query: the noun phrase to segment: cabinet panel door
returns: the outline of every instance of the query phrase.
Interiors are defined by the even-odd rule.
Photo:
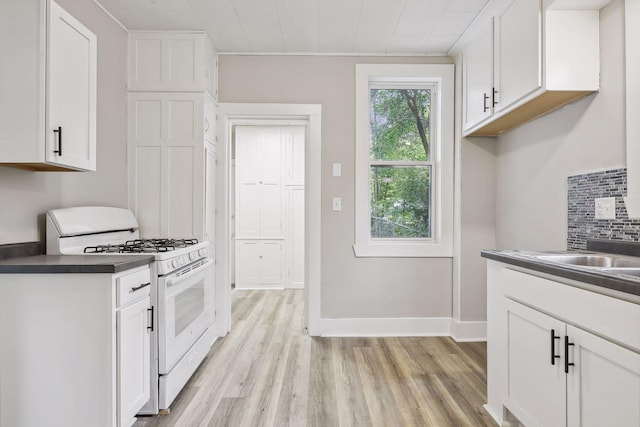
[[[567,326],[567,335],[574,344],[569,351],[570,360],[575,364],[571,368],[567,379],[568,409],[567,419],[569,427],[629,426],[640,426],[640,354],[631,351],[578,328]]]
[[[294,288],[303,288],[305,280],[304,264],[305,258],[305,220],[305,192],[303,186],[287,187],[288,191],[289,208],[288,211],[289,232],[286,243],[288,248],[287,257],[287,263],[289,271],[289,277],[288,286]]]
[[[269,287],[282,287],[282,266],[283,262],[282,249],[282,241],[262,241],[261,243],[260,258],[260,281],[262,286]]]
[[[493,21],[470,43],[463,53],[464,104],[465,121],[464,124],[465,129],[472,127],[491,115],[493,110]]]
[[[497,19],[496,70],[495,82],[498,90],[496,110],[501,111],[537,89],[541,86],[541,0],[517,0],[512,3]]]
[[[95,148],[96,136],[96,93],[97,61],[96,36],[52,0],[49,5],[49,24],[47,60],[47,104],[46,157],[47,161],[80,169],[95,170],[96,158]]]
[[[260,244],[258,240],[250,240],[246,241],[242,240],[236,240],[236,288],[256,288],[260,283]]]
[[[205,147],[206,154],[205,173],[205,239],[215,243],[215,229],[216,203],[215,197],[216,193],[216,174],[217,164],[215,148],[208,144]],[[211,258],[215,259],[214,252],[215,244],[212,244],[210,248],[211,254]]]
[[[126,425],[146,403],[150,397],[150,333],[147,327],[149,323],[147,310],[150,306],[150,299],[146,298],[117,312],[117,339],[118,401],[118,425]]]
[[[564,425],[566,417],[566,379],[561,358],[555,358],[553,366],[551,362],[552,347],[551,342],[552,329],[559,338],[554,341],[554,354],[562,355],[561,343],[564,336],[565,324],[551,317],[508,299],[507,304],[507,327],[508,331],[507,354],[507,408],[525,425],[556,426]]]
[[[294,127],[283,127],[283,137],[285,144],[285,170],[286,168],[285,181],[285,185],[304,185],[305,181],[305,127],[300,126]]]

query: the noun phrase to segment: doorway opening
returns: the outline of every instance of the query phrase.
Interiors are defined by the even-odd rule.
[[[230,200],[231,249],[229,255],[231,259],[232,287],[238,289],[304,289],[304,150],[307,131],[306,121],[295,125],[235,125],[232,130],[232,162]]]
[[[219,208],[216,218],[216,229],[218,238],[215,243],[217,256],[216,295],[220,325],[219,336],[226,335],[231,329],[231,283],[234,282],[238,251],[231,245],[240,230],[234,230],[235,221],[241,212],[234,212],[238,204],[234,197],[238,183],[234,182],[237,174],[234,168],[234,143],[237,131],[263,129],[279,129],[281,135],[284,129],[298,128],[304,131],[303,148],[300,158],[304,160],[303,173],[298,172],[298,178],[289,181],[294,188],[297,182],[304,191],[290,195],[299,208],[304,210],[302,223],[295,224],[295,219],[289,225],[297,228],[302,246],[303,259],[297,261],[302,264],[303,278],[298,277],[299,284],[289,280],[290,286],[273,286],[297,288],[304,283],[305,323],[309,335],[319,335],[320,309],[320,273],[321,253],[320,249],[321,221],[320,211],[321,201],[321,158],[320,135],[321,105],[297,104],[246,104],[224,103],[219,105],[218,126],[218,159],[216,197]],[[253,225],[254,234],[240,236],[243,241],[254,240],[250,249],[239,255],[250,257],[259,256],[260,240],[272,238],[276,234],[263,233],[263,227],[258,227],[259,235]],[[259,178],[253,175],[254,184],[247,186],[246,191],[260,197]],[[267,196],[271,190],[280,192],[275,185],[265,190]],[[265,224],[264,230],[275,230],[269,224]],[[255,216],[249,224],[259,224]],[[257,277],[255,271],[248,276]],[[267,202],[273,198],[266,197]],[[242,206],[248,212],[249,208]]]

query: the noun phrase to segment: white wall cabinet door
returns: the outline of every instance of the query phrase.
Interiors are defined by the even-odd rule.
[[[96,162],[96,111],[97,41],[96,36],[52,0],[49,4],[49,27],[47,53],[48,62],[47,121],[46,144],[48,162],[86,170],[95,170]]]
[[[463,53],[463,58],[464,98],[463,102],[464,110],[464,128],[469,129],[492,115],[493,111],[493,101],[494,97],[493,88],[493,20],[468,46]]]
[[[571,373],[567,377],[567,388],[568,402],[567,425],[571,427],[626,426],[640,426],[640,354],[598,337],[581,329],[567,325],[567,335],[571,343],[569,358],[574,365],[569,367]]]
[[[496,66],[494,70],[494,80],[497,92],[496,97],[496,110],[501,111],[542,86],[541,50],[542,40],[542,5],[540,0],[518,0],[513,2],[503,13],[496,17]]]
[[[118,426],[128,426],[140,409],[146,404],[150,397],[150,331],[148,327],[150,323],[148,310],[151,305],[148,297],[121,309],[117,313],[117,351],[118,357],[117,361],[118,371]]]
[[[205,91],[205,33],[192,32],[143,32],[131,31],[129,35],[129,82],[128,89],[134,91]]]
[[[513,301],[507,301],[507,312],[508,333],[507,342],[507,407],[525,425],[556,426],[564,425],[566,417],[566,381],[562,361],[563,357],[561,345],[565,335],[565,323]],[[552,358],[552,354],[562,356],[558,358]],[[552,339],[552,331],[557,339]]]

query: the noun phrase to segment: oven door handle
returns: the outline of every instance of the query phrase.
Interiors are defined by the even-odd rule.
[[[213,264],[213,260],[208,260],[207,262],[197,267],[193,270],[185,274],[178,277],[171,277],[166,280],[166,288],[172,287],[180,283],[190,279],[191,277],[202,273],[209,267]]]

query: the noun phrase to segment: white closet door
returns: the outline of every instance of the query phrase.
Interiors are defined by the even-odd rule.
[[[270,241],[262,240],[259,259],[260,263],[260,282],[263,287],[283,287],[282,266],[283,261],[282,250],[282,241]]]
[[[236,261],[237,265],[236,274],[236,288],[254,288],[259,287],[260,281],[260,265],[259,261],[260,253],[260,240],[240,240],[236,242]]]
[[[236,184],[237,188],[236,209],[236,234],[239,239],[247,238],[251,239],[260,238],[283,238],[283,227],[282,223],[283,209],[283,145],[280,127],[243,127],[236,127]]]
[[[235,204],[236,226],[236,238],[241,239],[245,238],[252,239],[260,238],[260,210],[258,204],[260,197],[260,165],[258,133],[254,127],[237,127],[235,140],[236,164],[236,197]]]
[[[291,126],[283,128],[283,139],[286,145],[285,154],[286,171],[285,180],[285,185],[304,185],[305,177],[305,126]]]
[[[282,138],[282,131],[280,127],[260,127],[255,130],[260,133],[258,150],[260,170],[260,194],[259,205],[261,222],[260,226],[261,230],[260,237],[264,239],[283,238],[283,182],[283,162],[284,146]]]
[[[305,199],[304,186],[287,186],[287,230],[286,243],[287,247],[286,270],[288,272],[287,283],[287,288],[304,288],[304,254],[305,250],[304,237],[305,230],[304,225],[304,207]]]

